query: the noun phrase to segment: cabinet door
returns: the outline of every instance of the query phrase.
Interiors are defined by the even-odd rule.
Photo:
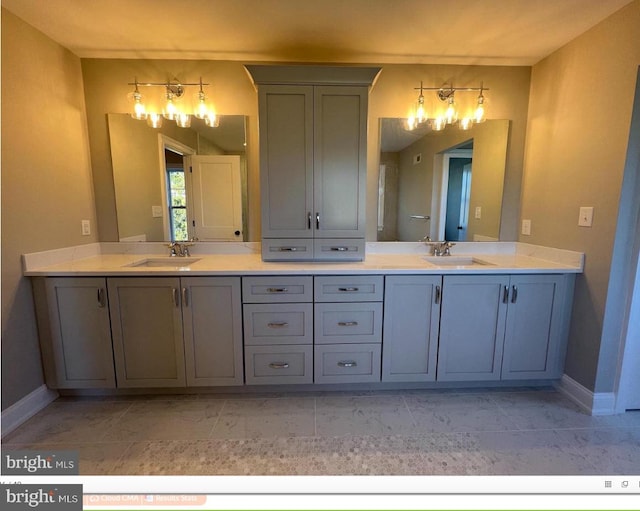
[[[165,277],[149,278],[108,278],[109,301],[118,387],[181,387],[186,385],[185,376],[182,319],[180,300],[180,278]]]
[[[185,363],[187,386],[242,385],[244,380],[243,370],[241,302],[240,277],[191,277],[181,279],[182,291],[182,309],[184,329],[185,353]]]
[[[501,375],[501,366],[505,329],[509,277],[498,275],[475,275],[467,276],[459,275],[443,277],[443,290],[437,375],[437,381],[476,381],[499,380]]]
[[[441,276],[388,276],[385,280],[383,338],[382,369],[382,381],[406,382],[411,381],[435,381],[439,329]]]
[[[72,278],[49,278],[45,279],[49,336],[45,335],[49,344],[43,351],[43,358],[49,355],[53,362],[52,375],[47,375],[48,384],[56,388],[115,388],[115,382],[109,313],[107,306],[106,283],[105,278]],[[45,367],[51,367],[50,360],[44,360]]]
[[[561,376],[556,363],[558,346],[561,341],[562,312],[561,288],[564,277],[555,275],[522,275],[511,277],[502,369],[502,379],[533,379],[556,378]]]
[[[261,86],[259,90],[260,150],[262,217],[262,238],[311,238],[313,222],[312,216],[313,202],[313,86]]]
[[[322,238],[364,238],[365,230],[366,147],[368,91],[366,87],[348,87],[324,86],[315,88],[314,173],[314,236]]]

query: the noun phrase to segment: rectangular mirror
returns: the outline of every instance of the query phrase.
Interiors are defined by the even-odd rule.
[[[432,131],[427,125],[411,130],[406,129],[406,118],[380,118],[380,160],[377,241],[418,241],[426,239],[460,241],[499,241],[503,190],[509,131],[509,120],[491,120],[475,125],[468,131],[459,130],[453,125],[442,131]]]
[[[149,127],[144,121],[133,119],[129,114],[108,114],[109,135],[115,193],[119,241],[164,241],[193,239],[201,241],[246,241],[248,211],[247,198],[247,181],[245,116],[221,115],[218,127],[208,127],[202,120],[193,118],[189,128],[178,127],[174,122],[166,122],[158,129]]]

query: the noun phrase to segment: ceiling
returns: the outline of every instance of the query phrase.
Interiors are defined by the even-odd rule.
[[[2,0],[2,6],[83,58],[211,59],[250,62],[297,62],[512,65],[532,65],[633,0],[256,0]]]

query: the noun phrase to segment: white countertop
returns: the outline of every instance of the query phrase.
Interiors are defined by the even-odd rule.
[[[461,243],[452,249],[452,259],[443,256],[432,263],[424,259],[428,254],[427,248],[421,243],[367,243],[367,252],[365,260],[360,262],[264,262],[256,248],[256,243],[228,244],[199,244],[192,249],[191,259],[196,260],[188,266],[178,266],[186,261],[182,258],[169,258],[164,244],[142,243],[101,243],[23,255],[24,276],[172,276],[257,275],[263,274],[280,275],[411,274],[489,274],[582,273],[584,266],[584,257],[582,253],[512,242],[492,243]],[[169,262],[165,267],[129,266],[144,260],[160,258]],[[449,264],[457,257],[473,257],[485,264],[461,265]]]

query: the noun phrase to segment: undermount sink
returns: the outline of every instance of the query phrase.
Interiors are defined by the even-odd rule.
[[[125,265],[128,267],[157,267],[178,268],[187,267],[200,260],[199,258],[181,257],[159,257],[155,258],[147,258]]]
[[[436,266],[492,266],[492,263],[470,256],[448,256],[424,256],[424,260]]]

